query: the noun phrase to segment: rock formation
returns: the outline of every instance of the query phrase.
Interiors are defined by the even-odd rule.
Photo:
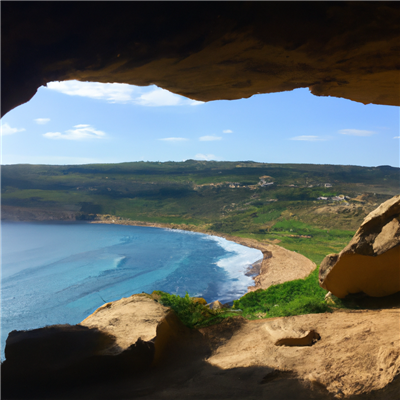
[[[83,321],[79,325],[91,328],[96,328],[115,337],[115,342],[102,351],[102,354],[118,354],[124,351],[134,344],[139,338],[144,341],[150,341],[156,337],[156,328],[158,324],[169,312],[169,308],[165,307],[147,295],[134,295],[127,298],[123,298],[117,301],[107,303],[100,307]]]
[[[196,330],[185,327],[174,314],[144,293],[104,305],[78,326],[55,326],[23,332],[12,332],[7,340],[6,359],[2,366],[2,398],[75,399],[182,399],[251,399],[262,398],[306,400],[331,400],[349,396],[353,399],[368,400],[393,400],[398,398],[400,365],[399,309],[372,311],[344,311],[251,321],[238,317],[226,319],[220,324]],[[150,316],[147,321],[143,309]]]
[[[338,254],[329,254],[320,265],[319,279],[320,285],[337,297],[344,298],[347,294],[362,292],[370,296],[379,297],[390,295],[400,291],[400,196],[396,196],[382,204],[367,216],[348,245]]]
[[[146,294],[140,294],[105,304],[78,325],[56,325],[28,331],[12,331],[7,338],[5,354],[6,359],[2,365],[2,377],[3,385],[2,398],[12,398],[16,397],[31,398],[62,397],[64,389],[72,390],[87,385],[96,385],[102,382],[112,382],[116,379],[130,379],[134,376],[139,378],[151,369],[184,364],[209,356],[210,350],[201,334],[184,326],[172,310],[161,305]],[[67,398],[81,398],[78,395]]]
[[[308,87],[314,95],[342,97],[364,103],[399,105],[398,53],[400,5],[396,2],[233,2],[186,3],[180,2],[161,2],[156,5],[144,2],[88,2],[80,4],[73,2],[2,2],[2,115],[31,98],[39,87],[49,82],[74,79],[85,81],[129,83],[142,86],[154,84],[178,94],[201,101],[246,98],[258,93],[270,93]]]

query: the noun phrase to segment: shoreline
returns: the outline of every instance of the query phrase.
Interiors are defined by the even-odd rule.
[[[211,236],[220,237],[243,246],[259,250],[262,252],[263,258],[250,265],[245,273],[246,276],[251,276],[254,281],[254,285],[247,288],[247,293],[261,289],[266,289],[273,285],[296,279],[302,279],[307,276],[317,267],[315,263],[298,253],[286,249],[273,243],[265,241],[261,242],[255,239],[243,238],[227,234],[219,233],[200,228],[194,225],[184,225],[168,223],[157,223],[127,220],[109,215],[98,216],[96,220],[88,221],[90,223],[113,224],[149,227],[187,231],[202,233]]]
[[[131,226],[150,227],[163,229],[167,229],[187,231],[205,234],[211,236],[216,236],[246,247],[256,249],[262,251],[263,258],[260,259],[248,266],[247,270],[245,273],[246,276],[250,276],[254,281],[254,285],[248,287],[247,293],[254,291],[260,288],[257,284],[256,278],[261,274],[261,270],[263,265],[265,266],[267,260],[272,256],[271,252],[267,250],[263,244],[254,239],[242,238],[226,234],[223,234],[198,228],[194,225],[188,225],[168,223],[158,223],[139,221],[126,220],[111,216],[107,218],[89,221],[86,222],[93,224],[110,224]]]
[[[256,239],[244,238],[227,234],[215,232],[208,229],[209,225],[205,224],[200,226],[183,224],[138,221],[134,220],[128,220],[108,214],[100,214],[90,215],[83,219],[78,218],[68,215],[66,219],[64,215],[52,215],[47,219],[45,213],[38,214],[31,209],[32,213],[28,215],[18,213],[11,218],[6,212],[6,219],[2,213],[2,221],[15,222],[50,222],[55,223],[60,222],[102,224],[110,224],[168,229],[200,233],[210,236],[219,237],[246,247],[256,249],[262,251],[262,258],[248,267],[244,274],[253,279],[254,285],[247,287],[247,293],[261,289],[266,289],[270,286],[297,279],[304,279],[316,268],[316,264],[304,256],[296,252],[288,250],[276,244],[281,242],[278,240],[271,241],[267,240],[260,241]]]

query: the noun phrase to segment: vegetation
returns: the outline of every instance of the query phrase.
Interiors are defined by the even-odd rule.
[[[325,301],[326,291],[319,286],[318,281],[318,267],[305,279],[299,279],[272,286],[265,290],[259,290],[248,293],[238,300],[234,301],[234,309],[242,309],[242,315],[248,319],[276,317],[326,312],[332,309]]]
[[[191,328],[199,328],[220,322],[225,318],[233,315],[237,315],[237,313],[231,312],[225,309],[216,310],[212,310],[206,306],[198,302],[196,302],[186,293],[185,297],[180,297],[179,295],[175,295],[160,291],[156,291],[152,293],[160,296],[158,301],[162,304],[173,309],[183,324]]]
[[[290,250],[297,251],[318,264],[327,254],[338,252],[347,244],[366,215],[380,204],[399,192],[399,169],[388,166],[368,167],[298,164],[269,164],[250,162],[221,162],[189,160],[185,162],[142,162],[72,166],[26,165],[2,165],[2,207],[12,213],[27,209],[31,212],[67,211],[75,213],[77,219],[89,220],[107,215],[112,218],[145,222],[176,224],[181,228],[193,229],[209,233],[215,232],[276,243]],[[308,278],[285,283],[247,294],[235,302],[235,308],[242,310],[242,315],[249,318],[293,315],[330,310],[324,300],[325,291],[319,287],[315,270]],[[188,296],[182,297],[162,293],[160,302],[173,308],[187,326],[198,327],[217,322],[226,316],[239,314],[229,311],[211,311],[207,307],[193,302]]]
[[[318,267],[307,278],[295,280],[272,286],[265,290],[260,289],[254,292],[250,292],[234,302],[232,309],[228,309],[212,310],[191,298],[187,294],[183,297],[159,291],[154,292],[158,298],[160,303],[173,309],[184,324],[191,328],[198,328],[208,326],[220,322],[225,318],[239,315],[248,319],[253,319],[288,316],[305,314],[330,312],[335,307],[341,308],[346,306],[340,301],[336,306],[332,304],[328,305],[325,300],[326,291],[319,286],[318,281]]]

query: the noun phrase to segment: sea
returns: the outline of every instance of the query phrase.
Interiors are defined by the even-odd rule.
[[[254,285],[253,279],[245,274],[250,265],[262,258],[262,253],[258,250],[242,246],[219,237],[186,231],[156,228],[106,224],[93,224],[85,222],[1,222],[1,229],[1,346],[1,360],[5,360],[4,351],[6,339],[10,331],[32,329],[54,324],[75,324],[80,322],[105,303],[142,292],[150,293],[154,290],[161,290],[172,294],[204,297],[207,302],[218,300],[225,304],[246,294],[248,286]]]

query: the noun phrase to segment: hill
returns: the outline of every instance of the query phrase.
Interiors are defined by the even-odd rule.
[[[251,162],[224,162],[188,160],[184,162],[142,162],[61,166],[39,165],[7,165],[2,167],[2,219],[17,220],[76,219],[81,220],[108,219],[177,225],[181,228],[220,233],[271,241],[289,249],[298,251],[318,263],[327,253],[339,251],[349,240],[365,216],[381,203],[399,192],[399,169],[388,166],[370,167],[300,164],[271,164]]]

